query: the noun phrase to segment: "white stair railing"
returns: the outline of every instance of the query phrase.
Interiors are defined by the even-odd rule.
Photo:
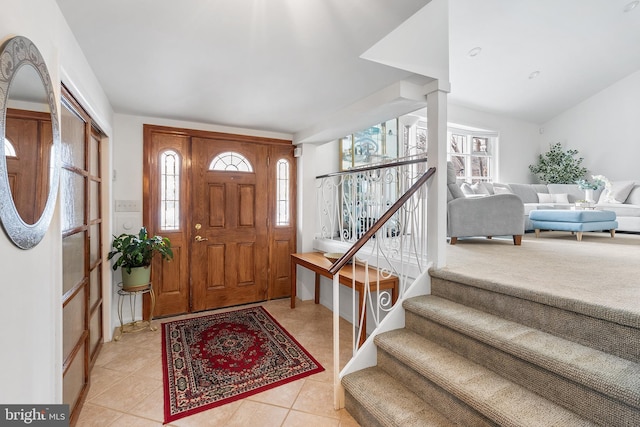
[[[426,182],[435,172],[435,167],[426,171],[426,158],[422,157],[317,177],[318,199],[321,214],[318,238],[349,246],[344,255],[333,264],[329,270],[333,277],[334,388],[336,409],[344,406],[343,392],[340,383],[339,309],[340,305],[339,279],[341,270],[352,268],[352,350],[354,356],[362,343],[360,336],[367,336],[367,328],[372,332],[369,339],[375,335],[375,330],[382,320],[397,304],[402,302],[406,289],[426,268]],[[392,298],[392,290],[380,284],[393,276],[399,280],[396,298]],[[365,273],[364,285],[361,289],[362,295],[357,295],[356,268],[363,268]]]

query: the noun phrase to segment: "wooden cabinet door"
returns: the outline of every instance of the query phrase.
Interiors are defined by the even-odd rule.
[[[191,268],[192,310],[198,311],[254,302],[267,299],[268,272],[268,209],[266,164],[267,160],[267,147],[256,144],[198,138],[192,138],[192,212]]]

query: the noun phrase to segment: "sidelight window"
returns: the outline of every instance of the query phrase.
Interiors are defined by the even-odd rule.
[[[210,163],[209,170],[216,171],[246,172],[254,172],[251,163],[241,154],[234,152],[225,152],[216,156]]]
[[[290,178],[290,165],[288,160],[284,159],[279,159],[276,164],[276,226],[286,226],[290,225],[290,198],[289,194]]]
[[[161,194],[160,199],[161,209],[160,228],[163,230],[178,230],[180,226],[180,157],[178,153],[172,150],[168,150],[160,153],[160,180]]]

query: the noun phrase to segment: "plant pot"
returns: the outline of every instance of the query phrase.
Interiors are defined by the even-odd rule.
[[[126,268],[122,268],[122,281],[124,290],[132,290],[136,288],[143,288],[147,286],[150,282],[151,269],[149,265],[145,267],[137,267],[131,268],[131,273],[128,273]]]
[[[585,200],[588,202],[594,202],[594,190],[592,189],[585,189]]]

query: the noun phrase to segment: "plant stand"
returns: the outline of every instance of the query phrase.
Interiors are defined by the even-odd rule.
[[[114,341],[118,341],[124,333],[138,332],[148,328],[151,331],[156,331],[157,327],[152,324],[153,314],[155,306],[155,295],[151,283],[133,288],[125,289],[122,288],[122,283],[118,283],[118,315],[120,323],[119,332],[114,335]],[[151,301],[151,308],[148,320],[135,321],[135,309],[138,295],[142,295],[147,293],[150,295]],[[131,322],[124,324],[123,321],[123,310],[124,300],[128,296],[131,315],[133,320]]]

